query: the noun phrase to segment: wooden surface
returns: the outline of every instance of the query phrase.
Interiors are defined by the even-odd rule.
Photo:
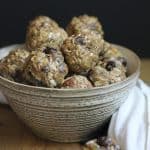
[[[143,59],[141,65],[141,78],[145,81],[150,83],[150,59]]]
[[[32,134],[32,133],[17,117],[9,107],[9,106],[4,105],[0,105],[0,150],[81,150],[82,148],[83,147],[79,144],[75,143],[71,144],[67,144],[57,143],[45,141],[36,137],[36,136]],[[141,78],[146,81],[149,82],[150,82],[150,59],[146,59],[142,60],[141,74]]]

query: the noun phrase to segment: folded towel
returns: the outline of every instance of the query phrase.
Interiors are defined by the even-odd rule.
[[[109,126],[108,135],[109,136],[117,141],[121,148],[121,150],[150,150],[150,89],[143,81],[139,80],[136,87],[134,87],[130,93],[128,98],[125,102],[115,114],[113,115]]]

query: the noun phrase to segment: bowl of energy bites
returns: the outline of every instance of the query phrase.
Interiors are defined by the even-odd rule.
[[[27,28],[25,44],[21,44],[5,48],[9,53],[0,59],[0,88],[8,100],[9,104],[23,122],[38,136],[50,140],[60,142],[76,142],[89,140],[95,136],[95,135],[109,119],[113,113],[117,110],[126,99],[132,87],[134,87],[139,76],[140,65],[140,61],[137,55],[130,50],[124,47],[110,43],[104,39],[104,32],[101,24],[97,17],[85,15],[82,15],[77,17],[73,17],[67,26],[66,31],[57,24],[54,20],[47,16],[39,16],[30,21]],[[1,54],[5,50],[1,50],[0,53]]]

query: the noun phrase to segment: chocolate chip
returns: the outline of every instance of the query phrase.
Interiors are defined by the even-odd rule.
[[[16,73],[12,75],[13,79],[17,82],[22,82],[22,71],[18,70],[15,72]]]
[[[107,137],[103,136],[105,137],[100,137],[97,139],[97,143],[101,146],[106,146],[104,147],[110,146],[114,143],[112,142],[111,138]]]
[[[84,37],[80,36],[76,37],[75,40],[76,44],[85,45],[86,44],[85,41]]]
[[[50,54],[58,52],[57,51],[57,49],[48,47],[46,48],[42,51],[46,54]]]
[[[118,57],[118,59],[122,64],[123,65],[126,67],[127,66],[127,62],[126,58],[122,57]]]
[[[108,61],[106,67],[106,68],[108,71],[112,71],[113,68],[116,67],[116,63],[113,61]]]
[[[100,58],[102,56],[104,56],[105,52],[103,49],[99,54]]]
[[[44,66],[41,70],[42,72],[47,73],[49,72],[49,67],[48,66]]]

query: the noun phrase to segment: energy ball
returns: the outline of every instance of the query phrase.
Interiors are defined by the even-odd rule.
[[[68,70],[67,66],[64,61],[64,57],[62,55],[61,51],[57,50],[58,49],[49,48],[42,52],[43,51],[33,51],[30,57],[30,59],[24,70],[24,77],[27,82],[32,85],[39,86],[44,86],[53,88],[58,86],[61,85],[64,80],[64,79],[68,72]]]
[[[125,79],[126,77],[126,71],[127,71],[125,66],[118,60],[113,58],[106,60],[102,62],[101,60],[93,69],[92,68],[89,74],[89,77],[92,82],[93,82],[94,86],[103,86],[118,82],[119,82]]]
[[[73,17],[71,21],[68,25],[66,29],[68,34],[70,35],[84,33],[90,33],[92,32],[96,34],[100,34],[103,38],[103,33],[104,35],[102,28],[102,26],[97,17],[94,16],[82,15],[78,17]]]
[[[30,54],[30,52],[24,48],[19,48],[9,53],[9,55],[4,58],[0,61],[0,75],[10,80],[16,81],[20,79],[18,78],[21,78],[21,73],[23,69],[23,68],[27,61]]]
[[[59,48],[63,42],[67,37],[67,34],[64,29],[60,28],[56,22],[48,17],[44,16],[41,16],[37,17],[29,23],[29,25],[27,29],[26,38],[26,44],[29,49],[34,50],[48,47],[53,48]]]
[[[96,65],[89,73],[89,78],[93,83],[95,87],[109,85],[110,77],[109,72],[104,68],[99,65]]]
[[[115,47],[111,44],[105,41],[103,45],[102,51],[99,53],[100,60],[102,60],[102,61],[109,58],[114,58],[120,60],[126,67],[127,63],[126,58],[125,58],[121,52],[122,51],[120,51]]]
[[[89,88],[93,87],[91,83],[85,76],[78,75],[74,75],[65,79],[62,85],[63,88]]]
[[[115,140],[109,137],[104,136],[102,137],[98,137],[97,139],[91,140],[85,143],[84,148],[83,146],[83,150],[121,150],[120,146],[117,144]]]
[[[101,36],[84,35],[79,34],[77,35],[73,35],[65,40],[61,48],[62,51],[64,55],[66,61],[68,65],[70,70],[78,74],[82,74],[86,73],[92,68],[95,66],[99,59],[99,54],[102,49],[104,41],[105,40],[101,39]]]

